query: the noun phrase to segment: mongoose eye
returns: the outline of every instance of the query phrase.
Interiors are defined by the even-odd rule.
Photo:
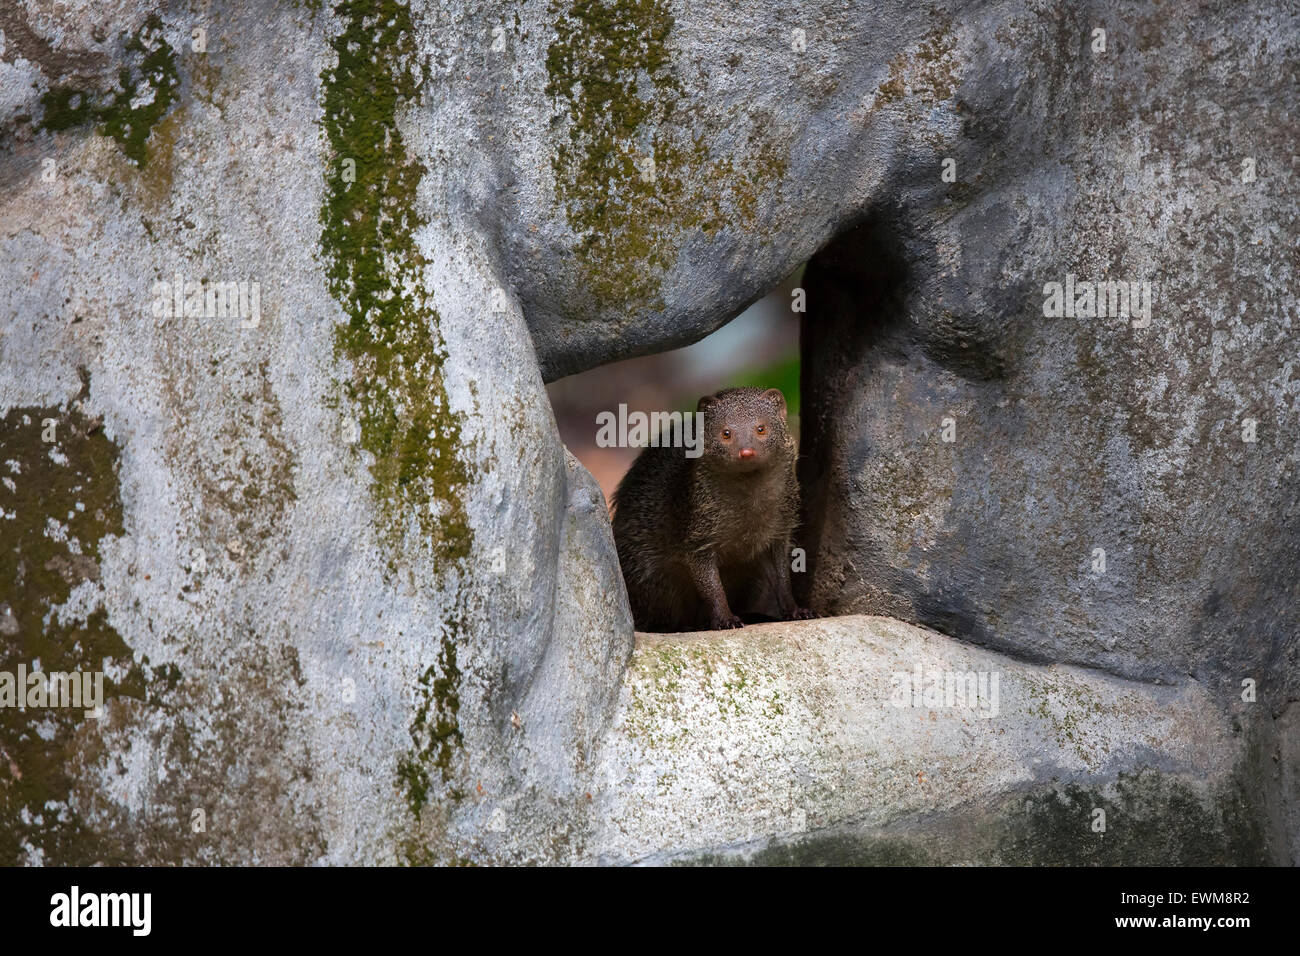
[[[731,437],[732,433],[730,429],[724,429],[722,433],[722,438],[728,439]]]
[[[760,435],[765,434],[766,429],[765,425],[761,424],[756,427],[756,433]]]

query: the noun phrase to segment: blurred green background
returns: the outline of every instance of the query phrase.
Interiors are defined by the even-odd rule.
[[[599,448],[595,443],[597,431],[596,416],[605,410],[617,414],[620,402],[627,405],[629,411],[694,411],[701,396],[732,386],[780,387],[786,398],[792,430],[797,437],[800,402],[799,315],[791,310],[792,293],[802,279],[803,267],[725,326],[698,342],[685,348],[614,363],[556,381],[547,386],[560,433],[568,449],[594,474],[608,500],[640,448]]]

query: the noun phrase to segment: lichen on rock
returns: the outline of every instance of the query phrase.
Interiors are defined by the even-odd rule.
[[[552,162],[558,200],[576,239],[575,253],[581,263],[591,303],[599,307],[619,304],[655,311],[665,308],[660,292],[661,277],[674,266],[685,242],[697,231],[710,235],[726,227],[751,228],[757,215],[755,189],[775,188],[785,173],[785,160],[768,146],[753,143],[740,161],[713,156],[705,130],[692,128],[690,102],[674,70],[670,36],[675,22],[669,5],[659,0],[551,0],[556,36],[547,49],[547,95],[566,110],[568,135],[556,146]]]
[[[0,419],[0,619],[0,672],[15,674],[19,665],[48,674],[105,671],[107,661],[126,666],[118,680],[106,674],[103,686],[105,699],[146,696],[146,676],[96,597],[83,603],[93,609],[79,619],[56,613],[77,587],[98,588],[101,541],[124,532],[117,472],[118,450],[97,422],[86,417],[75,404],[71,407],[15,407]],[[54,707],[39,710],[0,706],[0,865],[47,860],[66,863],[97,861],[105,838],[84,825],[67,802],[75,782],[80,737],[88,720],[81,709]]]
[[[413,237],[422,224],[415,193],[426,167],[408,152],[398,119],[400,110],[417,100],[422,76],[409,7],[393,0],[375,3],[346,0],[333,7],[344,28],[330,43],[338,62],[323,72],[324,125],[332,156],[321,215],[321,240],[330,292],[343,307],[348,320],[336,331],[336,350],[354,369],[344,388],[360,416],[360,446],[372,455],[372,492],[384,527],[381,536],[390,553],[390,570],[397,570],[397,553],[426,554],[443,573],[470,557],[473,539],[464,500],[473,474],[462,449],[461,414],[451,408],[441,369],[448,355],[438,328],[439,317],[424,292],[426,262]],[[399,784],[417,818],[428,799],[430,762],[447,782],[452,748],[464,744],[458,722],[460,673],[456,663],[457,625],[443,620],[440,658],[421,678],[416,718],[410,729],[415,748],[399,761]]]
[[[348,321],[337,330],[336,348],[355,368],[344,387],[360,413],[361,446],[373,455],[373,491],[386,523],[389,545],[424,543],[439,561],[454,561],[468,556],[473,538],[461,496],[470,480],[470,470],[460,450],[460,414],[450,409],[440,367],[447,355],[437,328],[438,317],[423,291],[423,259],[412,237],[421,224],[414,193],[425,167],[408,153],[397,118],[399,110],[418,94],[419,74],[409,9],[398,2],[368,3],[349,0],[334,7],[346,28],[330,43],[339,60],[324,72],[324,124],[332,154],[321,218],[321,239],[330,291],[344,308]],[[355,164],[355,182],[343,174]],[[408,538],[411,521],[420,534]]]
[[[126,155],[140,167],[145,167],[148,157],[147,142],[154,128],[162,119],[176,99],[180,84],[175,54],[162,35],[162,21],[156,13],[150,16],[142,28],[125,40],[126,63],[119,70],[115,89],[90,90],[68,85],[54,87],[42,96],[44,112],[41,128],[58,132],[97,121],[101,133],[117,141]]]

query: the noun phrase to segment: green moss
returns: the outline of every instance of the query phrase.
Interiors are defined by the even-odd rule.
[[[756,732],[779,735],[786,726],[785,716],[789,698],[782,690],[784,680],[771,666],[767,650],[747,651],[736,647],[722,649],[665,641],[637,647],[625,678],[630,691],[630,703],[624,718],[627,735],[648,749],[671,748],[689,742],[697,721],[681,719],[683,707],[707,703],[723,721],[735,718],[753,722]],[[711,717],[699,715],[706,727]]]
[[[1030,704],[1029,711],[1049,725],[1057,747],[1061,749],[1071,748],[1086,766],[1095,768],[1100,765],[1102,756],[1091,750],[1085,729],[1086,722],[1102,713],[1102,702],[1095,693],[1084,686],[1058,676],[1040,682],[1027,684],[1024,692]]]
[[[398,121],[399,110],[417,98],[422,80],[408,6],[395,0],[368,2],[343,1],[333,7],[344,28],[331,42],[338,64],[323,71],[324,127],[332,154],[321,217],[321,241],[330,291],[349,319],[336,330],[336,351],[351,362],[355,374],[343,387],[360,418],[360,446],[373,455],[371,492],[384,522],[384,539],[390,550],[390,570],[396,570],[396,555],[425,548],[436,569],[449,570],[469,557],[474,539],[462,498],[471,482],[471,467],[462,456],[462,416],[450,408],[442,369],[447,357],[436,314],[423,291],[425,260],[412,237],[424,223],[417,211],[417,188],[426,168],[408,153]],[[399,764],[398,785],[417,819],[430,799],[432,768],[450,787],[454,753],[464,745],[458,717],[461,674],[457,662],[459,611],[444,627],[438,660],[422,674],[416,717],[410,729],[414,747]],[[349,160],[355,164],[355,182],[343,176]],[[449,796],[458,800],[461,791],[451,786]]]
[[[422,763],[409,753],[398,761],[398,776],[400,785],[407,797],[408,805],[412,813],[418,820],[422,811],[428,800],[429,782],[428,772]]]
[[[104,699],[146,698],[146,668],[132,664],[132,651],[109,623],[104,610],[94,610],[85,620],[62,623],[52,610],[66,602],[75,586],[98,579],[100,543],[106,536],[123,534],[117,470],[118,450],[97,426],[78,412],[55,408],[17,407],[0,420],[0,613],[0,671],[14,674],[21,662],[30,673],[36,660],[44,673],[103,671],[105,658],[130,667],[121,680],[104,679]],[[97,863],[111,838],[85,829],[77,816],[58,808],[72,790],[82,734],[87,720],[82,709],[50,708],[37,711],[0,707],[0,864],[21,863],[24,845],[39,849],[48,863]],[[43,441],[46,419],[55,419],[54,443]]]
[[[51,131],[60,131],[90,123],[96,118],[97,112],[90,93],[71,87],[58,87],[50,90],[42,96],[43,118],[39,128]]]
[[[864,831],[818,832],[774,842],[755,852],[708,853],[676,862],[681,865],[876,866],[909,865],[1126,866],[1193,866],[1260,865],[1270,863],[1262,811],[1239,780],[1215,791],[1201,790],[1182,779],[1147,768],[1098,787],[1080,783],[1042,785],[985,813],[971,807],[934,818],[917,819],[905,835]],[[1092,829],[1094,809],[1106,811],[1106,831],[1098,833]]]
[[[344,387],[360,414],[361,446],[374,456],[372,490],[386,521],[387,539],[394,549],[406,545],[414,524],[419,546],[430,546],[436,562],[445,563],[468,557],[473,538],[461,496],[470,482],[470,468],[461,455],[462,415],[451,411],[441,370],[447,354],[437,326],[438,317],[422,291],[424,260],[412,238],[423,223],[417,212],[416,189],[425,169],[408,154],[397,120],[398,108],[418,94],[411,15],[399,2],[348,2],[333,8],[346,27],[331,43],[339,63],[324,72],[324,125],[333,155],[321,217],[321,240],[330,291],[347,312],[348,322],[337,330],[336,348],[354,364],[355,376]],[[343,173],[347,159],[355,162],[355,182],[346,182]]]
[[[418,819],[427,802],[430,788],[429,766],[437,768],[444,784],[452,784],[454,751],[464,745],[458,719],[460,705],[459,688],[462,675],[457,665],[455,627],[444,636],[436,666],[431,666],[420,676],[421,698],[410,732],[416,748],[399,763],[399,775],[412,813]],[[448,796],[457,801],[463,798],[463,792],[452,785]]]
[[[126,155],[143,167],[146,159],[145,143],[153,128],[166,112],[174,99],[179,82],[174,53],[161,37],[161,21],[155,15],[150,17],[142,31],[128,42],[127,51],[140,55],[139,80],[135,79],[131,70],[123,68],[118,75],[121,88],[102,118],[104,132],[118,141]],[[138,93],[140,83],[146,84],[154,91],[151,101],[132,108],[131,103]]]
[[[996,853],[997,862],[1014,865],[1156,865],[1163,866],[1258,865],[1268,860],[1259,814],[1239,790],[1212,794],[1196,792],[1188,783],[1153,770],[1121,775],[1112,787],[1098,788],[1070,784],[1025,796],[1013,805],[1005,820]],[[1091,829],[1095,809],[1105,810],[1106,831],[1098,833]]]
[[[683,169],[689,158],[668,136],[644,131],[666,122],[682,92],[670,70],[666,41],[674,20],[662,0],[576,0],[556,21],[556,38],[547,49],[548,95],[568,102],[570,120],[568,141],[560,145],[552,161],[558,189],[570,225],[581,238],[577,253],[585,268],[593,296],[598,302],[643,301],[658,309],[658,275],[669,263],[673,250],[662,230],[683,187]],[[653,156],[655,179],[648,182],[638,164]],[[550,7],[553,17],[561,13],[558,1]]]
[[[147,161],[147,142],[152,131],[174,102],[179,86],[179,76],[174,52],[162,37],[162,22],[156,14],[150,16],[141,30],[127,39],[125,46],[128,64],[119,70],[117,87],[111,90],[89,91],[67,86],[55,88],[43,95],[44,118],[39,128],[56,132],[97,121],[100,125],[100,132],[116,140],[125,154],[139,166],[144,167]],[[149,101],[133,106],[132,102],[145,96],[142,86],[151,91]]]
[[[558,198],[578,241],[575,251],[594,304],[663,309],[660,288],[663,273],[674,264],[687,237],[698,232],[713,234],[733,220],[752,226],[758,199],[750,181],[768,184],[784,177],[785,163],[761,147],[746,169],[735,170],[730,159],[711,161],[704,135],[690,131],[682,122],[690,113],[680,108],[684,90],[673,73],[668,38],[675,24],[668,4],[662,0],[552,0],[550,12],[555,19],[556,39],[547,47],[548,94],[568,110],[568,140],[560,143],[552,159]],[[653,177],[645,162],[653,158]]]
[[[218,665],[190,681],[175,664],[152,665],[133,651],[114,628],[95,590],[106,540],[124,533],[118,473],[119,448],[78,409],[89,393],[89,377],[83,372],[83,390],[69,408],[14,408],[0,422],[0,526],[0,672],[39,660],[44,672],[105,672],[105,658],[114,661],[104,680],[105,714],[99,721],[84,718],[84,710],[0,708],[0,864],[22,863],[31,854],[51,865],[114,865],[248,859],[250,833],[256,833],[257,854],[264,860],[310,863],[326,851],[313,808],[297,806],[290,825],[265,825],[266,805],[287,806],[299,796],[299,782],[310,783],[312,768],[305,755],[289,747],[288,726],[303,721],[305,677],[288,633],[263,634],[224,618],[231,648]],[[144,781],[123,750],[142,745],[168,772],[165,779]],[[155,788],[143,805],[96,792],[102,777],[118,778],[119,786]],[[77,588],[90,592],[86,618],[57,614]],[[196,807],[209,811],[210,832],[198,836],[189,829],[189,813]],[[197,646],[201,633],[169,633],[167,642],[179,647]],[[47,443],[46,419],[55,420],[54,443]]]

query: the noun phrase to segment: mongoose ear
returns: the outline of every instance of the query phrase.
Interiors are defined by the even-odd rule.
[[[697,412],[704,412],[706,408],[716,403],[717,399],[717,395],[706,395],[700,398],[697,408]]]
[[[764,397],[775,405],[782,419],[785,419],[787,412],[787,407],[785,398],[782,392],[777,388],[770,388],[764,392]]]

